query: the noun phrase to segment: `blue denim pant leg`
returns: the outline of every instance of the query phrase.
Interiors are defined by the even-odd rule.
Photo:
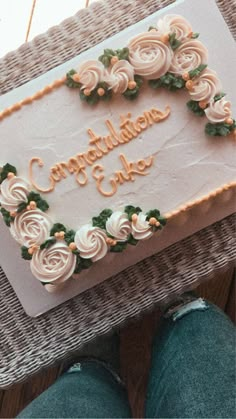
[[[189,304],[193,306],[190,310],[182,309],[169,319],[164,320],[160,333],[155,338],[153,343],[152,362],[150,372],[146,402],[146,417],[163,418],[236,418],[235,403],[235,354],[236,340],[235,327],[228,317],[219,309],[213,305],[209,305],[203,301],[197,309],[197,301]]]
[[[69,371],[65,373],[48,389],[37,398],[25,409],[20,413],[19,418],[126,418],[131,417],[131,414],[126,391],[118,376],[102,362],[96,361],[85,361],[75,364]]]

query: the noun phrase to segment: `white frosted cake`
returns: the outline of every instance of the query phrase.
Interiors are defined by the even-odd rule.
[[[236,85],[231,82],[235,71],[235,44],[223,20],[213,1],[199,3],[192,0],[161,11],[86,52],[65,64],[1,98],[0,127],[1,166],[0,181],[1,225],[0,250],[0,262],[21,299],[26,288],[41,301],[46,300],[52,306],[78,293],[115,273],[232,213],[234,208],[235,176],[235,144],[236,126],[234,118]],[[210,21],[205,20],[209,7],[213,15]],[[20,278],[16,281],[15,276],[18,271]]]

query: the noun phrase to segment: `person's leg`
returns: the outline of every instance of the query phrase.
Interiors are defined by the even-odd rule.
[[[235,327],[228,317],[219,309],[200,298],[181,307],[167,319],[163,319],[163,324],[160,331],[153,341],[152,361],[149,378],[146,402],[146,417],[163,418],[236,418],[235,393],[235,360],[236,340]]]
[[[80,362],[75,364],[65,373],[50,387],[21,412],[18,417],[23,418],[116,418],[131,417],[131,413],[129,405],[126,391],[117,373],[105,362],[94,359],[81,359]],[[89,352],[92,353],[98,352],[99,343],[104,346],[101,340],[94,344],[98,349]],[[111,342],[114,343],[113,337]],[[106,360],[110,354],[108,353]]]

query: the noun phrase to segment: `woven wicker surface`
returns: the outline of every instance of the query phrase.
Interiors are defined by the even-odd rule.
[[[0,267],[0,387],[6,387],[14,383],[25,379],[42,368],[50,365],[68,356],[94,337],[107,332],[123,323],[128,319],[152,308],[159,303],[172,298],[176,294],[195,287],[200,282],[210,278],[217,269],[227,268],[236,256],[235,242],[232,237],[234,229],[235,218],[233,215],[154,256],[143,261],[37,319],[33,319],[26,316],[6,277]],[[106,0],[100,3],[95,3],[88,9],[80,11],[73,17],[66,20],[59,26],[55,27],[0,60],[0,90],[2,94],[24,83],[73,57],[77,54],[155,12],[173,1],[169,0]],[[236,36],[236,0],[222,0],[217,2],[232,33]]]

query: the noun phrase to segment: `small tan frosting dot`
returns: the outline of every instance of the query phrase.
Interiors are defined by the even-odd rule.
[[[183,80],[188,81],[190,78],[188,71],[186,74],[185,72],[182,76]]]
[[[29,208],[33,210],[36,209],[37,206],[35,201],[30,201],[29,206],[31,207]]]
[[[73,75],[72,78],[74,82],[79,83],[80,81],[80,77],[78,73],[77,73]]]
[[[233,123],[233,119],[231,118],[227,118],[225,121],[226,124],[232,125]]]
[[[99,88],[97,91],[98,95],[102,97],[103,95],[104,97],[105,92],[106,91],[102,88]]]
[[[111,65],[113,65],[119,61],[119,60],[118,56],[113,56],[110,61]]]
[[[108,245],[112,245],[113,241],[113,239],[109,237],[106,238],[106,242]]]
[[[69,245],[69,249],[72,251],[77,249],[77,247],[75,243],[73,242],[72,241]]]
[[[27,205],[26,209],[28,210],[32,210],[31,209],[30,205]]]
[[[32,247],[28,249],[28,252],[31,256],[34,252],[34,251],[33,247]]]
[[[85,96],[90,96],[91,95],[91,91],[90,90],[86,88],[86,90],[85,88],[83,92]]]
[[[117,241],[115,240],[112,241],[112,246],[115,246],[117,243]]]
[[[199,102],[199,106],[201,109],[205,109],[207,106],[207,102],[203,101],[201,101]]]
[[[151,217],[149,220],[149,224],[152,225],[156,225],[157,219],[155,217]]]
[[[54,235],[55,238],[60,238],[60,233],[59,232],[55,232]]]
[[[13,172],[9,172],[7,175],[7,179],[11,179],[15,177],[15,174]]]
[[[160,222],[158,221],[156,221],[155,226],[158,227],[160,226]]]
[[[138,217],[138,215],[137,214],[133,214],[131,218],[133,220],[131,221],[135,223],[136,221],[137,223]]]
[[[193,32],[191,30],[188,35],[189,38],[192,38],[193,34]]]
[[[16,211],[11,211],[10,214],[11,217],[15,217],[17,215]]]
[[[169,34],[165,34],[161,36],[161,41],[166,44],[169,42]]]
[[[129,81],[128,86],[129,89],[131,90],[135,88],[137,84],[135,81]]]
[[[59,237],[60,239],[64,239],[65,235],[65,233],[66,232],[63,231],[59,232]]]
[[[191,90],[193,87],[193,81],[192,80],[188,80],[185,84],[185,87],[189,90]]]

